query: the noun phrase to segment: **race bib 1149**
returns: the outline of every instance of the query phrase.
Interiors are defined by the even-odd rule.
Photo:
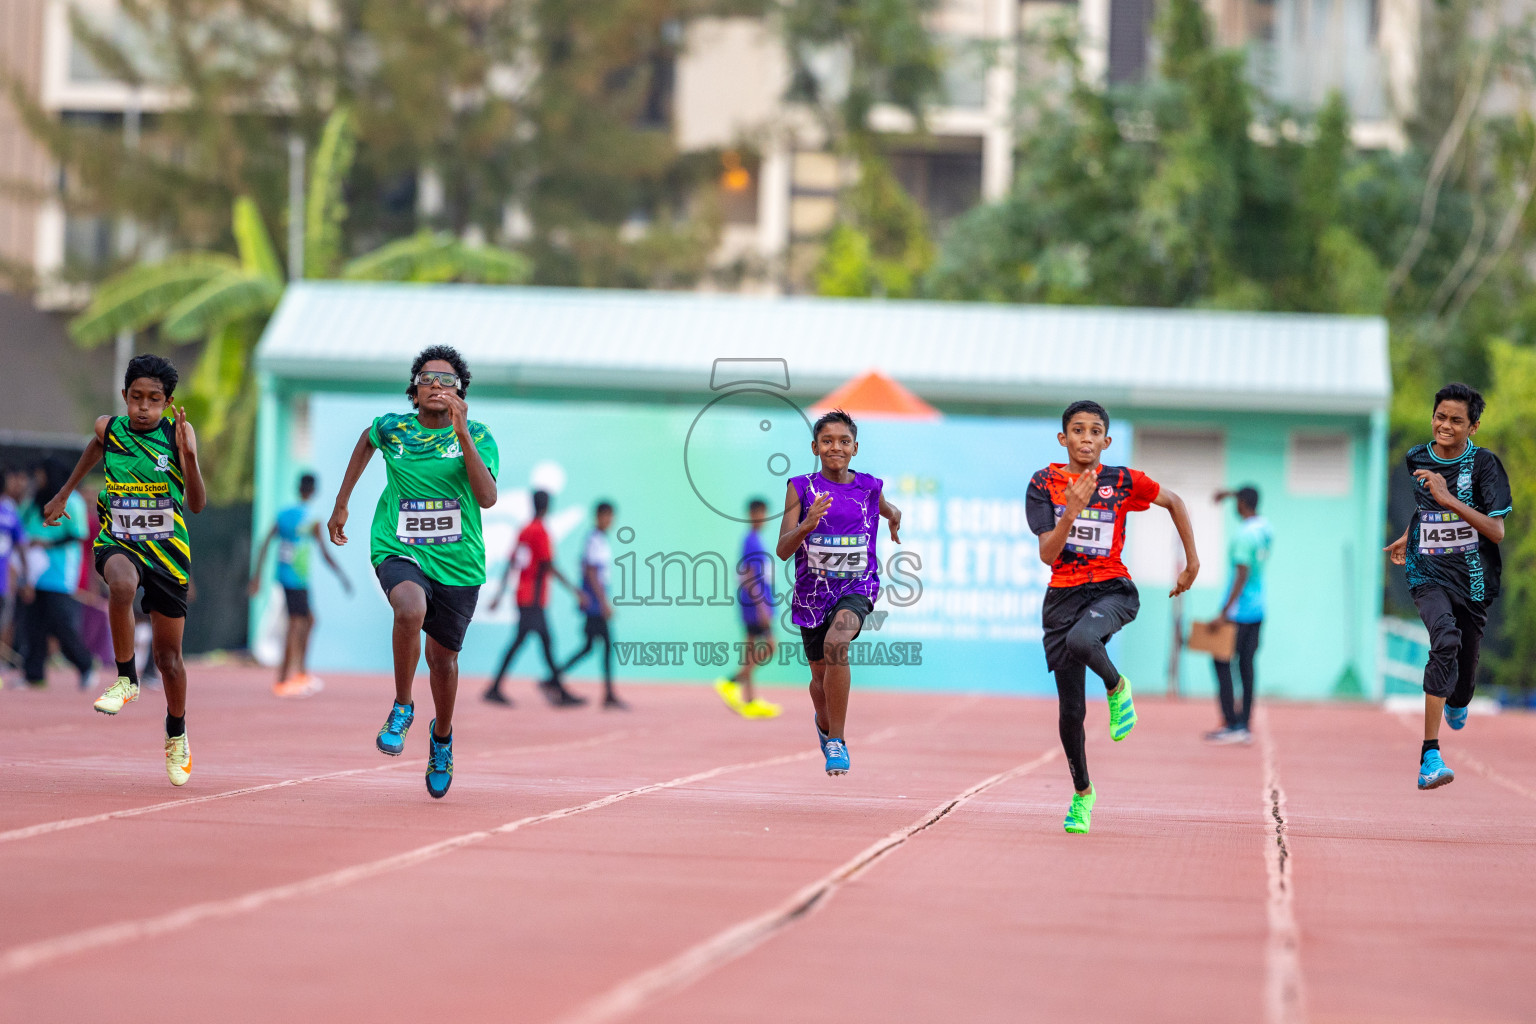
[[[439,499],[425,500],[407,499],[400,501],[397,537],[402,543],[416,545],[456,543],[462,539],[462,521],[460,503],[452,499]]]
[[[1078,514],[1069,531],[1064,550],[1095,557],[1108,557],[1113,547],[1116,515],[1113,510],[1087,508]],[[1057,515],[1058,524],[1065,509],[1058,506]]]
[[[808,570],[814,575],[826,578],[861,578],[869,574],[870,570],[868,555],[869,535],[844,535],[812,534],[806,541]]]
[[[1478,547],[1478,535],[1475,529],[1464,521],[1457,513],[1446,511],[1420,511],[1419,516],[1420,524],[1418,549],[1420,554],[1433,556],[1440,555],[1463,554]]]
[[[169,498],[150,498],[113,496],[110,500],[110,535],[117,539],[128,542],[156,541],[169,539],[174,536],[175,528],[173,501]]]

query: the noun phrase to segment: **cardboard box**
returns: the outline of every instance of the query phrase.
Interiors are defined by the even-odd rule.
[[[1191,650],[1210,653],[1215,661],[1231,661],[1235,651],[1237,628],[1235,622],[1192,622],[1186,646]]]

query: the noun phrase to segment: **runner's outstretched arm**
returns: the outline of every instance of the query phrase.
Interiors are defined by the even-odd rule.
[[[184,478],[184,503],[186,510],[194,514],[200,512],[206,507],[207,501],[205,485],[200,470],[195,432],[187,419],[185,405],[177,405],[175,409],[175,439],[179,450]]]
[[[1411,531],[1412,519],[1410,518],[1409,524],[1398,539],[1392,542],[1384,548],[1392,564],[1405,566],[1408,538]]]
[[[1153,504],[1168,509],[1184,547],[1186,567],[1179,575],[1174,588],[1168,596],[1172,597],[1183,593],[1191,587],[1198,574],[1200,564],[1195,545],[1192,526],[1184,502],[1177,494],[1165,487],[1160,489],[1158,496],[1153,500]]]
[[[57,494],[46,504],[43,513],[43,522],[49,526],[57,525],[60,517],[69,518],[66,508],[67,500],[81,481],[100,461],[104,454],[104,434],[112,416],[101,416],[96,419],[93,437],[82,453],[73,472]]]
[[[316,546],[327,565],[337,577],[347,595],[352,594],[352,587],[350,581],[340,566],[333,558],[325,547],[319,525],[316,521],[311,527]]]
[[[339,489],[328,525],[328,530],[332,543],[341,546],[346,545],[345,525],[348,518],[348,504],[351,494],[372,456],[374,448],[370,435],[372,428],[365,428],[355,446]]]
[[[900,543],[898,533],[902,519],[902,514],[899,508],[888,502],[882,489],[879,505],[879,515],[889,520],[891,540],[895,543]]]
[[[248,594],[253,597],[259,592],[262,573],[270,543],[276,535],[278,526],[274,523],[264,538],[254,561],[254,565],[248,585]],[[318,536],[318,523],[316,528]]]

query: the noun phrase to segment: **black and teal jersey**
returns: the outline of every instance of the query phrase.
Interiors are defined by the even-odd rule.
[[[1492,601],[1500,589],[1501,560],[1499,545],[1478,533],[1456,513],[1437,504],[1426,486],[1414,479],[1415,510],[1408,534],[1406,573],[1410,588],[1432,583],[1477,601]],[[1503,517],[1513,509],[1509,479],[1498,457],[1468,441],[1465,449],[1456,459],[1441,459],[1427,443],[1409,449],[1405,461],[1410,474],[1425,468],[1444,477],[1453,497],[1487,516]]]
[[[95,549],[120,549],[136,559],[143,568],[161,573],[182,586],[187,584],[190,572],[190,548],[184,513],[185,481],[172,418],[165,418],[147,434],[132,431],[128,416],[112,416],[104,432],[104,466],[106,481],[97,501],[102,528],[95,541]]]

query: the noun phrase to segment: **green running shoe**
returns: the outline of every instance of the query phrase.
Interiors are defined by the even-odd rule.
[[[1126,738],[1137,723],[1137,714],[1134,708],[1131,685],[1128,679],[1121,674],[1119,687],[1114,691],[1107,693],[1110,712],[1110,733],[1112,740],[1118,742]]]
[[[1074,793],[1068,814],[1064,821],[1064,828],[1067,833],[1078,834],[1085,834],[1089,832],[1090,828],[1092,810],[1096,799],[1096,789],[1086,794],[1080,794]]]

